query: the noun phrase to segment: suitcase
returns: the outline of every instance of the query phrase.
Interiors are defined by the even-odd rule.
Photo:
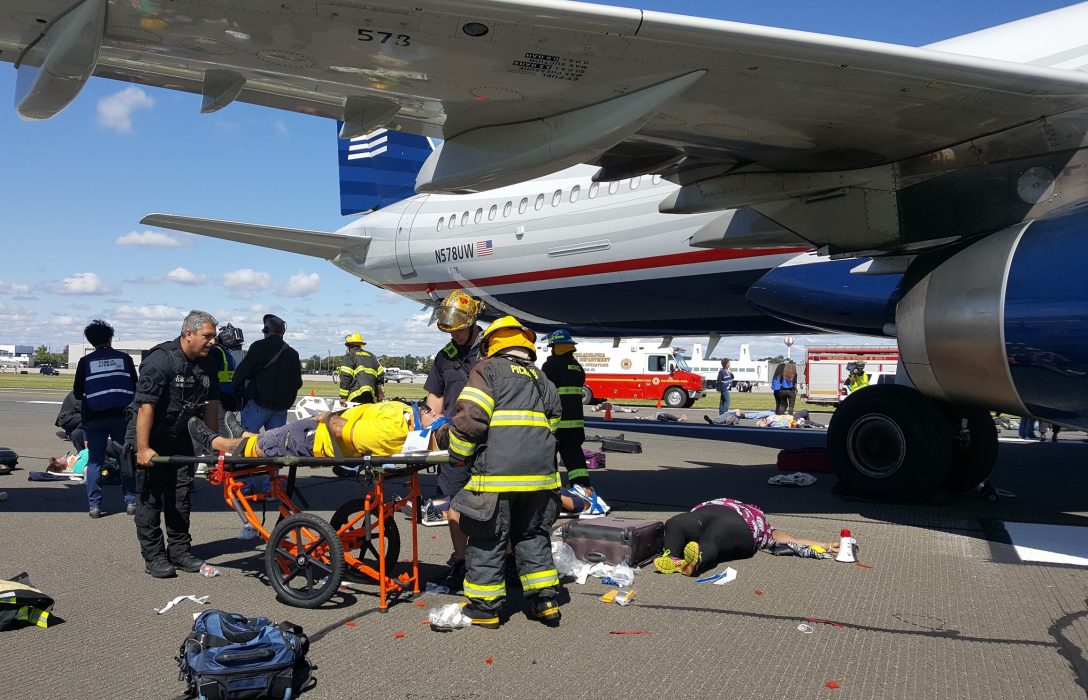
[[[598,435],[587,436],[586,442],[600,442],[604,452],[617,452],[635,454],[642,453],[642,447],[641,442],[625,439],[623,434],[613,437],[606,437]]]
[[[594,563],[600,562],[615,565],[625,561],[632,567],[641,566],[659,555],[663,548],[664,524],[660,521],[655,521],[621,517],[607,516],[602,518],[572,520],[563,527],[563,539],[573,550],[579,560]]]
[[[777,458],[777,469],[794,472],[796,471],[828,473],[833,473],[829,452],[826,448],[811,447],[805,448],[784,449],[779,452]]]
[[[585,449],[583,449],[583,453],[586,459],[587,464],[587,468],[593,470],[606,468],[606,455],[602,452],[597,452]]]

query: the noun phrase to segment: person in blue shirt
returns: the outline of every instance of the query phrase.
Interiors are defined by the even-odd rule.
[[[795,363],[788,361],[777,366],[772,378],[771,386],[775,399],[775,413],[780,415],[793,413],[796,396],[796,389],[797,371]]]
[[[102,493],[99,483],[108,444],[112,441],[124,443],[127,426],[125,410],[134,400],[137,375],[131,355],[112,349],[114,330],[106,321],[94,320],[84,330],[85,338],[96,349],[80,359],[77,366],[73,390],[74,398],[81,402],[81,419],[89,456],[85,477],[90,517],[96,519],[102,516]],[[135,512],[136,492],[134,478],[130,475],[122,475],[122,488],[127,513],[132,516]]]
[[[730,360],[724,357],[721,361],[721,368],[718,372],[717,379],[717,388],[720,394],[719,414],[724,414],[730,409],[730,396],[729,392],[733,386],[734,376],[730,369]]]

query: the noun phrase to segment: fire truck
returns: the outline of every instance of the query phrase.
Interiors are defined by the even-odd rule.
[[[849,374],[847,364],[854,362],[864,362],[870,384],[893,383],[899,361],[899,351],[897,346],[840,346],[808,347],[805,371],[805,384],[808,392],[802,395],[809,404],[835,404],[846,397],[844,384]]]
[[[657,401],[670,408],[688,408],[704,395],[702,376],[692,371],[679,352],[681,348],[663,347],[639,341],[621,341],[617,347],[610,342],[578,342],[574,354],[586,371],[586,382],[582,392],[582,403],[587,404],[602,400],[641,399]],[[549,347],[541,346],[538,350],[538,363],[542,364],[550,353]]]

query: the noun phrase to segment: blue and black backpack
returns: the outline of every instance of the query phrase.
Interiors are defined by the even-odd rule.
[[[182,644],[177,659],[180,668],[179,679],[187,683],[189,694],[203,700],[226,700],[262,698],[279,698],[290,700],[298,696],[311,679],[312,666],[306,657],[310,643],[300,627],[288,622],[274,624],[266,617],[247,618],[238,614],[209,609],[196,618],[192,631]]]

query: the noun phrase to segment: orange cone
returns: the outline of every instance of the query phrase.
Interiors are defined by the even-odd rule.
[[[661,400],[660,396],[657,400],[657,408],[660,409],[661,407]]]
[[[312,388],[309,395],[312,397],[316,396],[315,395],[315,393],[313,389]]]

